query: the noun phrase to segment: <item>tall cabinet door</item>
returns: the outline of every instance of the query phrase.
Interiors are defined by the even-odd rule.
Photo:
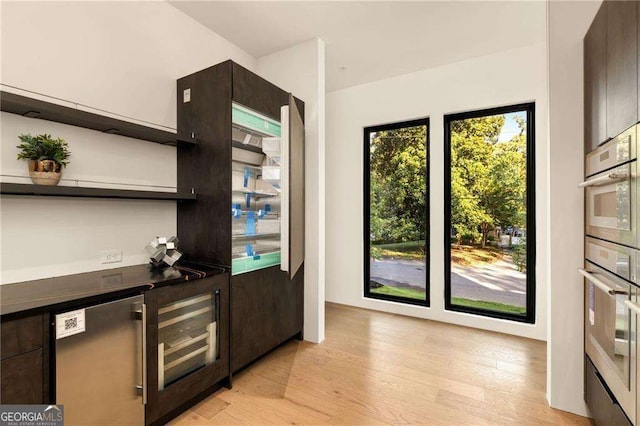
[[[584,39],[584,95],[585,153],[590,152],[607,139],[606,116],[606,89],[607,85],[606,76],[606,7],[602,5]]]
[[[606,9],[606,62],[607,86],[606,90],[607,106],[607,137],[614,137],[636,123],[638,118],[638,98],[637,29],[637,1],[607,1],[605,5]]]
[[[283,183],[282,194],[283,204],[281,246],[282,253],[281,270],[288,272],[291,280],[295,276],[304,261],[305,227],[304,160],[304,145],[305,141],[303,120],[293,96],[289,94],[289,105],[283,107],[281,111],[283,128],[282,143],[282,161],[285,165],[282,179]]]

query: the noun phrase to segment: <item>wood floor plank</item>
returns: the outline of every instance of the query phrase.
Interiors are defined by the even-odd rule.
[[[195,406],[191,410],[203,418],[210,419],[228,407],[229,404],[223,400],[219,398],[208,398]]]
[[[172,425],[268,425],[291,424],[327,425],[391,425],[414,424],[437,425],[541,425],[554,424],[589,425],[589,419],[549,408],[546,401],[546,344],[542,342],[426,320],[332,304],[326,304],[326,340],[320,344],[292,341],[278,348],[235,377],[233,390],[220,390],[173,421]]]
[[[199,415],[191,410],[187,410],[168,424],[173,425],[203,425],[207,423],[207,419]]]

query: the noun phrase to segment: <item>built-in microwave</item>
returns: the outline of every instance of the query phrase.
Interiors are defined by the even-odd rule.
[[[636,214],[637,195],[636,125],[587,155],[585,167],[587,179],[579,185],[586,188],[585,199],[585,207],[586,235],[633,247],[638,247],[638,218]]]
[[[592,263],[620,277],[637,284],[639,283],[638,262],[640,254],[639,250],[594,238],[590,237],[585,237],[585,258]]]
[[[630,308],[630,304],[636,301],[636,287],[587,260],[585,269],[580,269],[580,273],[585,277],[585,351],[630,420],[635,423],[636,409],[636,315]]]

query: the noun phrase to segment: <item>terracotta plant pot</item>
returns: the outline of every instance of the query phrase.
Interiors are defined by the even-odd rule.
[[[30,160],[28,164],[29,174],[33,184],[54,186],[58,184],[61,178],[61,165],[52,160]]]

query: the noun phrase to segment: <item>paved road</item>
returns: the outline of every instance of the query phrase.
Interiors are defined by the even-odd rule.
[[[517,271],[513,264],[501,260],[493,263],[469,266],[452,265],[452,296],[477,300],[490,301],[519,306],[526,306],[526,274]],[[408,260],[371,260],[371,279],[389,286],[425,288],[425,266],[423,262]]]

